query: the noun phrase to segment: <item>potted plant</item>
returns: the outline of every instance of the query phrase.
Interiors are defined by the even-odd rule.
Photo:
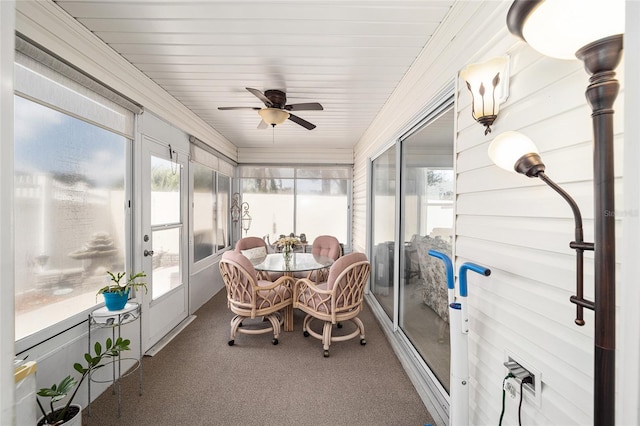
[[[147,276],[143,271],[136,273],[131,272],[126,280],[122,281],[126,276],[126,272],[119,272],[115,274],[109,271],[106,271],[110,278],[110,283],[104,287],[98,290],[97,295],[102,294],[104,297],[107,309],[111,311],[123,309],[129,297],[130,288],[136,289],[142,287],[145,289],[145,294],[147,291],[147,287],[145,282],[141,282],[136,280]]]
[[[49,407],[49,413],[45,410],[39,399],[36,400],[43,415],[38,422],[36,426],[47,425],[65,425],[81,424],[80,406],[71,404],[84,379],[94,371],[104,366],[103,361],[117,357],[121,351],[129,350],[130,340],[119,337],[113,342],[112,338],[107,338],[104,349],[100,343],[96,342],[94,346],[95,356],[90,353],[85,353],[84,358],[87,364],[84,366],[78,362],[73,365],[74,369],[81,374],[79,381],[70,375],[66,377],[58,384],[54,384],[48,388],[41,388],[36,394],[42,397],[50,398]],[[73,391],[65,406],[58,408],[54,408],[54,403],[66,397],[73,389]]]

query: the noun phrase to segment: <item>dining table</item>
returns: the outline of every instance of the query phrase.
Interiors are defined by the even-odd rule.
[[[283,253],[270,253],[265,256],[258,257],[250,259],[256,271],[275,273],[281,273],[286,276],[294,277],[294,273],[315,271],[330,267],[334,262],[333,258],[310,253],[292,252],[287,255]],[[293,307],[290,305],[285,308],[284,317],[284,331],[293,331]]]

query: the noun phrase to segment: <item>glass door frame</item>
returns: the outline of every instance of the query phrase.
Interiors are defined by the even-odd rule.
[[[383,146],[373,155],[369,157],[367,167],[367,213],[366,217],[367,229],[367,244],[368,256],[371,260],[374,252],[373,235],[373,219],[374,161],[394,146],[396,147],[396,183],[394,236],[395,240],[393,256],[394,262],[393,272],[394,305],[393,319],[390,320],[383,308],[371,291],[367,291],[366,296],[367,301],[372,310],[374,315],[380,323],[400,361],[421,395],[426,406],[431,412],[440,416],[448,423],[449,395],[405,333],[399,326],[400,290],[400,251],[403,245],[399,243],[404,232],[401,216],[404,206],[402,182],[402,141],[440,116],[443,111],[453,107],[455,112],[455,84],[452,82],[425,108],[418,118],[405,127],[388,143]],[[453,228],[453,235],[455,235],[455,197],[454,195],[453,209],[454,213]],[[452,247],[452,259],[455,259],[455,238]],[[455,159],[453,163],[454,177],[454,193],[455,195]],[[455,155],[455,136],[452,156]]]

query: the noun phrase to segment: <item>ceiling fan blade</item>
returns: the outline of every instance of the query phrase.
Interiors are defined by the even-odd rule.
[[[246,88],[246,90],[247,90],[259,99],[268,107],[272,107],[272,102],[260,91],[256,89],[250,88]]]
[[[269,127],[269,125],[263,120],[261,120],[257,128],[258,129],[265,129]]]
[[[218,107],[219,110],[259,110],[262,108],[256,107]]]
[[[304,127],[309,130],[313,130],[317,126],[299,117],[292,114],[290,114],[288,119]]]
[[[315,110],[323,110],[323,108],[321,104],[316,102],[311,102],[313,103],[300,103],[287,105],[283,108],[289,111]]]

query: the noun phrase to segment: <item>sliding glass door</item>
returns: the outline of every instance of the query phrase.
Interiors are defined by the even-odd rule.
[[[451,256],[454,217],[453,124],[453,106],[449,103],[443,105],[413,131],[403,136],[391,147],[372,161],[371,228],[371,250],[372,268],[371,291],[375,298],[394,325],[395,330],[400,330],[429,368],[444,390],[449,392],[450,352],[448,310],[446,279],[442,262],[429,256],[428,250],[433,249]]]
[[[429,256],[428,250],[433,249],[451,256],[453,223],[453,204],[454,184],[453,161],[453,110],[451,109],[401,141],[402,182],[401,187],[401,221],[402,249],[399,254],[400,259],[399,325],[445,389],[449,391],[450,355],[448,309],[446,279],[442,262]]]
[[[371,277],[371,290],[391,320],[393,319],[394,305],[394,260],[395,252],[394,248],[396,216],[395,212],[396,198],[396,148],[394,145],[373,161],[372,176],[372,239],[373,243],[371,257],[372,268]]]

